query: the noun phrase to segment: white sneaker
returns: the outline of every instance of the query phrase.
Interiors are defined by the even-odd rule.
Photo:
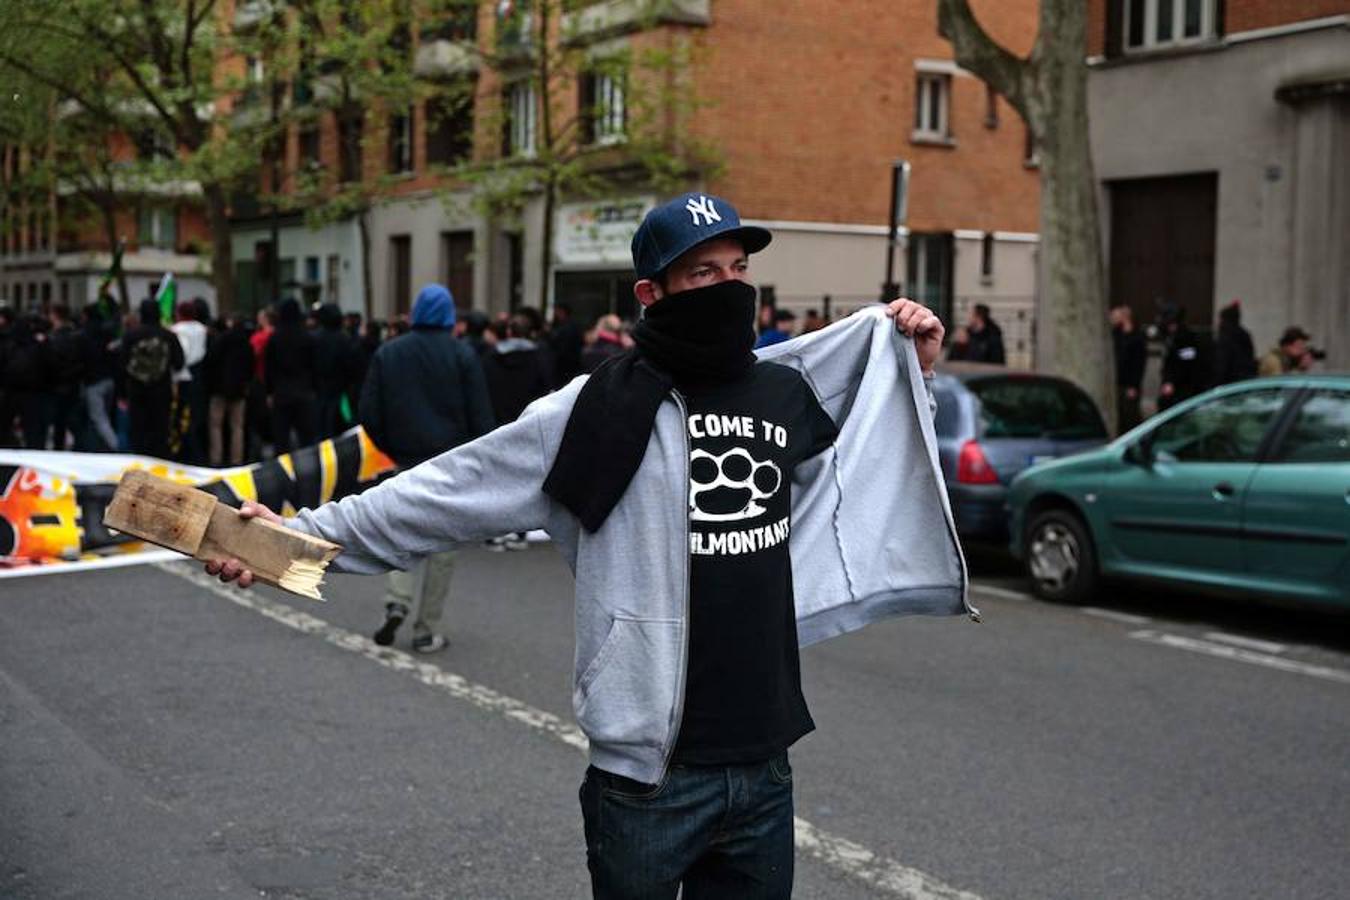
[[[445,637],[437,633],[432,633],[415,637],[412,643],[412,649],[416,652],[426,654],[437,652],[445,648],[448,642]]]

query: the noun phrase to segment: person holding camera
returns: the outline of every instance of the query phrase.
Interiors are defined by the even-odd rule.
[[[1298,326],[1291,326],[1285,330],[1277,346],[1261,357],[1258,366],[1259,376],[1271,376],[1309,370],[1319,354],[1309,346],[1311,336]]]

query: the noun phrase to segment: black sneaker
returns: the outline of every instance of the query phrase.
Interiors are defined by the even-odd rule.
[[[381,646],[388,646],[392,644],[396,633],[406,616],[406,610],[396,607],[388,607],[386,614],[386,620],[373,636],[374,643]]]

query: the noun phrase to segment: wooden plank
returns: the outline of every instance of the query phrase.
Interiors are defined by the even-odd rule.
[[[259,580],[305,596],[321,599],[317,591],[324,568],[342,549],[337,545],[259,518],[241,518],[237,510],[219,503],[211,515],[210,522],[200,546],[194,555],[202,560],[236,559]]]
[[[188,555],[195,555],[209,523],[218,498],[187,485],[181,485],[139,469],[124,474],[104,516],[104,524],[118,531],[127,533]]]
[[[342,551],[338,545],[259,518],[242,518],[234,508],[222,503],[212,494],[140,471],[125,473],[106,511],[104,521],[107,526],[204,561],[235,559],[258,580],[304,596],[322,600],[318,590],[327,564]]]

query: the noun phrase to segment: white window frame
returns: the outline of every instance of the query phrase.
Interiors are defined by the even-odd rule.
[[[913,140],[924,141],[951,142],[950,126],[951,74],[920,70],[915,73],[915,96],[916,110],[914,128],[912,134]],[[932,121],[933,91],[938,91],[937,122]]]
[[[390,138],[402,150],[400,158],[393,161],[396,167],[391,170],[391,174],[409,174],[414,172],[415,108],[410,106],[401,113],[391,117],[391,132],[396,123],[399,127],[399,133],[397,137],[391,134]]]
[[[510,84],[508,88],[510,149],[511,155],[531,158],[535,156],[537,147],[537,95],[533,82],[527,79]]]
[[[137,237],[143,249],[152,249],[172,252],[176,250],[177,238],[177,210],[171,206],[151,205],[143,209],[138,222]],[[149,223],[149,236],[147,241],[142,239],[144,235],[143,226]]]
[[[1214,40],[1216,29],[1216,0],[1194,0],[1201,5],[1200,33],[1193,36],[1184,36],[1185,14],[1187,0],[1171,0],[1172,36],[1166,40],[1158,38],[1159,13],[1161,0],[1142,0],[1144,9],[1143,42],[1139,44],[1130,44],[1133,21],[1131,0],[1123,0],[1123,21],[1122,44],[1127,53],[1148,52],[1161,49],[1201,44]]]
[[[588,113],[592,118],[592,132],[595,145],[611,145],[626,142],[625,81],[623,76],[608,72],[592,72],[594,107]]]

